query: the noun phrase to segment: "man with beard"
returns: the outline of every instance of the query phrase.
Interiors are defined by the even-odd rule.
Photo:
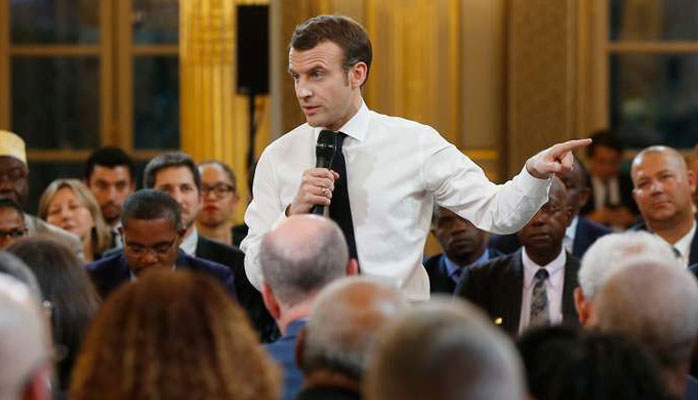
[[[474,226],[471,222],[459,216],[446,208],[436,206],[432,215],[432,225],[431,230],[444,251],[444,253],[433,256],[425,261],[424,266],[429,276],[430,288],[431,293],[442,293],[453,294],[462,274],[463,270],[482,263],[501,255],[499,251],[487,247],[488,239],[488,234]]]
[[[99,204],[103,217],[111,229],[113,241],[112,247],[118,248],[122,247],[119,231],[122,206],[127,197],[134,192],[136,187],[135,168],[133,161],[123,150],[117,147],[107,146],[94,151],[86,162],[84,183],[90,190]]]
[[[513,336],[524,331],[529,327],[561,324],[578,324],[573,295],[574,288],[578,286],[577,279],[579,260],[564,251],[562,244],[566,229],[572,217],[572,212],[567,202],[567,193],[564,185],[558,177],[553,179],[549,195],[549,200],[519,233],[519,239],[523,247],[515,253],[492,260],[464,271],[462,279],[456,291],[457,295],[473,302],[485,310],[497,324]]]

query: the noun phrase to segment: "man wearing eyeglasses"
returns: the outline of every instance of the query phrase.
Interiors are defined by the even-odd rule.
[[[165,193],[154,190],[141,190],[128,197],[124,203],[121,218],[121,234],[124,245],[123,251],[103,258],[87,265],[87,270],[91,275],[99,293],[105,298],[120,285],[126,282],[135,281],[145,274],[159,270],[174,270],[184,268],[212,275],[222,283],[231,296],[235,297],[234,278],[230,270],[223,265],[189,255],[178,249],[185,231],[182,221],[179,207],[174,199]]]
[[[197,219],[197,227],[201,236],[237,247],[247,232],[241,232],[240,226],[234,226],[231,219],[239,200],[236,177],[232,169],[224,163],[214,160],[198,163],[198,169],[201,176],[202,184],[201,196],[202,200],[202,207]]]
[[[0,199],[0,249],[5,249],[17,240],[27,235],[27,229],[24,222],[24,214],[20,207],[13,201],[9,199]]]

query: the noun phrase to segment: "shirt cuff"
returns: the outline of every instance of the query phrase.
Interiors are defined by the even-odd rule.
[[[543,194],[547,197],[548,192],[552,182],[553,177],[552,173],[550,177],[543,179],[535,177],[529,173],[525,165],[524,166],[521,172],[518,176],[521,184],[523,188],[526,188],[526,192],[532,194],[537,197],[541,194]]]

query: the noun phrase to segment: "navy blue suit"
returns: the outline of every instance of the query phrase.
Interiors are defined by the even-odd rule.
[[[698,276],[698,266],[695,265],[698,264],[698,231],[694,236],[691,243],[690,248],[690,253],[688,263],[689,269],[693,266],[695,266],[695,270],[692,269],[692,272]],[[635,225],[628,230],[632,231],[646,231],[651,232],[646,225],[644,221],[643,221],[636,225]],[[698,223],[698,220],[695,221]]]
[[[457,283],[453,281],[448,274],[446,266],[446,257],[445,253],[441,253],[428,258],[424,263],[425,269],[429,277],[430,287],[430,293],[434,293],[453,294],[456,288]],[[489,247],[488,251],[489,255],[488,261],[503,254],[495,249]]]
[[[92,279],[99,294],[105,299],[114,290],[123,283],[130,281],[130,271],[125,257],[122,250],[119,252],[88,264],[85,267]],[[235,298],[234,278],[230,270],[223,265],[199,258],[189,256],[180,249],[175,263],[176,267],[186,269],[193,271],[206,273],[218,279],[230,295]]]
[[[573,243],[572,255],[581,259],[588,248],[599,238],[605,235],[614,232],[609,228],[589,220],[583,216],[579,216]],[[490,247],[494,248],[499,251],[505,254],[510,254],[518,250],[521,246],[516,233],[509,235],[492,235],[489,242]]]
[[[297,339],[300,331],[307,321],[303,320],[295,320],[288,325],[286,332],[278,341],[264,345],[264,347],[272,358],[282,367],[284,384],[283,389],[282,400],[294,400],[302,388],[303,380],[303,374],[297,365],[295,356]]]

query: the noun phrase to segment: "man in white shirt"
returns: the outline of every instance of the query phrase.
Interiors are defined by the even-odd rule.
[[[353,228],[342,227],[348,239],[355,238],[355,250],[361,273],[390,279],[402,288],[410,300],[426,300],[429,296],[428,276],[421,264],[434,201],[466,218],[481,229],[501,233],[516,232],[545,203],[551,174],[572,167],[572,149],[589,144],[588,139],[558,144],[529,159],[523,171],[511,181],[501,186],[491,183],[479,167],[430,127],[404,119],[386,116],[370,111],[363,100],[361,89],[367,78],[372,58],[370,41],[366,32],[357,22],[342,16],[318,16],[310,19],[297,27],[291,40],[289,55],[289,73],[294,81],[296,95],[307,122],[281,137],[265,149],[259,161],[254,179],[253,200],[247,210],[245,220],[250,230],[241,247],[246,254],[246,271],[251,282],[258,288],[263,280],[259,262],[259,248],[262,237],[275,225],[290,215],[309,213],[315,205],[330,206],[337,187],[346,189],[340,193],[348,193]],[[316,141],[322,129],[341,131],[346,137],[335,158],[346,159],[346,177],[326,168],[314,168]]]
[[[692,196],[696,188],[696,179],[692,171],[688,171],[683,157],[674,149],[664,146],[651,146],[641,151],[633,160],[631,172],[634,187],[633,196],[645,221],[636,229],[645,229],[653,233],[670,245],[684,266],[692,265],[698,262],[698,243],[695,236],[696,226],[692,200]]]
[[[464,271],[461,281],[456,290],[456,295],[471,301],[486,311],[496,323],[513,336],[522,332],[532,325],[578,324],[574,302],[574,290],[577,285],[577,275],[579,268],[579,260],[564,250],[562,243],[566,228],[571,219],[572,213],[567,204],[566,190],[559,178],[554,178],[549,195],[549,202],[538,211],[533,218],[519,233],[519,239],[523,247],[515,253],[497,258]]]

